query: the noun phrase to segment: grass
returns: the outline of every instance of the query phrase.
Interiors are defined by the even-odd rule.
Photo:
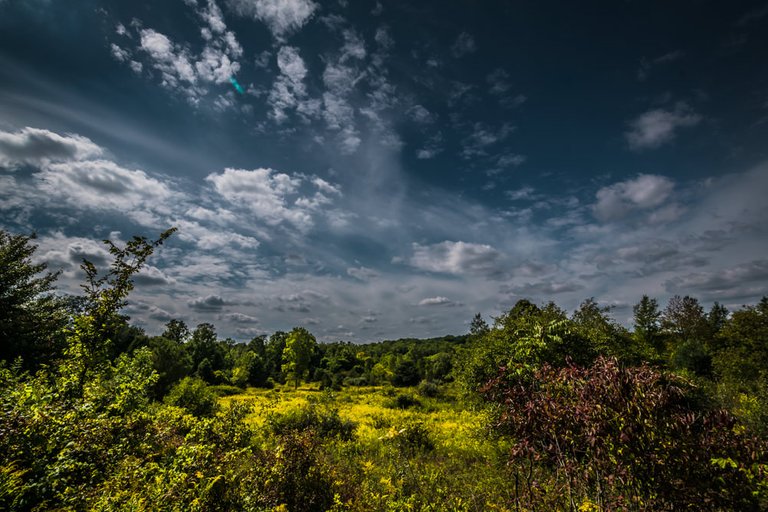
[[[310,384],[295,390],[289,385],[269,390],[250,388],[244,393],[221,397],[220,402],[224,407],[236,403],[249,403],[253,410],[245,420],[255,427],[266,443],[274,442],[263,427],[270,414],[286,414],[312,404],[337,410],[342,419],[353,421],[356,425],[353,439],[349,441],[327,441],[325,450],[328,465],[334,468],[339,483],[354,483],[357,502],[345,504],[347,510],[507,510],[511,502],[509,491],[510,473],[504,462],[509,449],[508,445],[485,435],[486,416],[480,411],[470,410],[462,405],[450,388],[443,387],[437,397],[418,396],[416,388],[350,387],[335,392],[321,391]],[[404,409],[396,408],[398,394],[415,397],[419,404]]]

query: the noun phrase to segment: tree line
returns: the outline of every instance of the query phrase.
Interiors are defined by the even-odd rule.
[[[539,304],[523,299],[489,324],[478,314],[472,320],[469,334],[424,340],[404,339],[371,344],[319,343],[309,331],[300,327],[241,343],[219,339],[213,324],[203,323],[191,330],[182,320],[169,320],[160,336],[149,336],[120,313],[133,287],[133,278],[153,252],[176,231],[171,228],[154,241],[136,236],[122,247],[106,240],[113,262],[100,272],[87,260],[81,265],[86,277],[82,297],[66,297],[55,294],[56,274],[33,262],[34,237],[0,232],[0,408],[0,454],[0,506],[15,510],[95,506],[132,489],[127,499],[147,499],[130,479],[154,475],[150,489],[175,495],[179,503],[259,510],[291,500],[294,510],[304,510],[289,490],[297,478],[329,499],[317,459],[297,461],[298,466],[284,467],[255,443],[239,408],[219,413],[215,395],[283,384],[296,388],[304,381],[329,390],[351,385],[441,386],[459,390],[466,404],[489,408],[489,431],[514,443],[508,456],[514,472],[514,506],[518,509],[652,510],[685,508],[704,503],[711,510],[759,510],[768,504],[768,297],[730,312],[717,302],[707,312],[693,296],[673,296],[662,310],[656,299],[644,295],[633,308],[633,328],[625,328],[591,297],[570,314],[552,302]],[[297,458],[317,452],[313,438],[284,438]],[[207,482],[198,484],[178,480],[191,471]],[[265,487],[250,491],[239,486],[244,477]],[[210,467],[211,462],[226,459],[230,465]],[[272,474],[269,466],[288,473]]]

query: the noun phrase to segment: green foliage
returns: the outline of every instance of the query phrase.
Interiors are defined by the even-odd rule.
[[[185,322],[176,319],[172,319],[166,323],[164,332],[160,335],[164,338],[174,341],[179,344],[184,343],[188,340],[191,334]]]
[[[661,360],[665,351],[664,344],[664,338],[661,334],[661,312],[659,309],[657,300],[643,295],[639,303],[633,306],[634,326],[633,337],[638,346],[639,354],[643,360]]]
[[[413,360],[409,358],[403,358],[395,366],[391,379],[392,384],[399,387],[412,386],[417,384],[421,380],[421,376],[419,372],[418,368]]]
[[[297,327],[292,330],[288,335],[286,339],[282,357],[283,361],[282,372],[287,375],[289,379],[294,381],[294,387],[297,388],[300,381],[305,378],[308,374],[312,357],[317,345],[317,343],[313,335],[303,328]]]
[[[464,353],[459,363],[458,379],[466,395],[472,396],[480,386],[496,375],[500,367],[508,368],[522,378],[526,378],[542,364],[546,362],[561,364],[565,362],[566,357],[576,357],[580,360],[590,359],[591,351],[589,347],[584,347],[571,333],[572,325],[564,312],[551,303],[541,308],[524,299],[519,301],[509,312],[495,319],[494,326],[483,336],[475,340]]]
[[[435,397],[438,395],[440,390],[438,385],[434,382],[425,380],[420,383],[417,388],[418,394],[424,397]]]
[[[217,408],[216,394],[208,386],[206,382],[201,379],[193,377],[185,377],[170,390],[163,401],[167,404],[183,408],[193,415],[203,417],[210,417],[216,412]]]
[[[191,373],[192,369],[192,359],[185,347],[176,341],[164,337],[160,336],[149,339],[148,347],[152,352],[152,357],[153,367],[158,374],[155,396],[159,398],[165,395],[174,384]]]
[[[18,357],[23,358],[25,367],[32,368],[42,363],[50,362],[60,354],[63,342],[62,331],[68,321],[63,302],[51,293],[58,273],[44,273],[47,267],[45,263],[36,264],[32,263],[32,257],[37,247],[31,243],[35,236],[12,235],[0,229],[0,360],[13,360]]]
[[[387,407],[400,409],[407,409],[420,406],[422,403],[411,394],[405,393],[398,393],[391,400],[386,402],[385,404]]]
[[[306,406],[283,414],[271,413],[266,420],[266,426],[273,435],[283,436],[305,432],[310,432],[322,438],[336,438],[342,440],[348,440],[352,439],[356,425],[348,420],[343,420],[336,409],[311,403]]]
[[[411,457],[418,453],[429,452],[435,450],[435,444],[429,431],[423,422],[411,422],[387,437],[388,441],[394,444],[400,453],[408,457]]]

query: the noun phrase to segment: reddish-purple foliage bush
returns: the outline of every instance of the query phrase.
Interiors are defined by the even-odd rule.
[[[523,382],[504,369],[482,389],[485,398],[500,405],[495,430],[516,440],[510,461],[521,467],[547,467],[553,480],[549,484],[550,490],[563,491],[565,505],[575,508],[578,499],[589,498],[605,509],[678,510],[694,508],[700,510],[758,510],[765,505],[767,446],[765,442],[749,434],[726,411],[706,409],[695,401],[696,389],[681,378],[644,365],[637,367],[622,367],[615,359],[599,358],[590,368],[571,365],[558,369],[545,365]],[[528,480],[521,490],[531,500],[540,499],[547,486],[539,480],[531,484]]]

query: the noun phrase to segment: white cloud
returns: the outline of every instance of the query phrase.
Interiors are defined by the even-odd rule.
[[[607,221],[618,220],[625,217],[630,213],[639,210],[649,210],[660,206],[668,199],[674,188],[674,183],[668,178],[657,175],[641,174],[635,178],[598,189],[596,196],[597,202],[592,206],[594,215],[601,221]]]
[[[51,162],[71,160],[82,160],[101,156],[104,152],[102,148],[89,139],[79,135],[70,134],[60,135],[49,130],[26,127],[16,132],[8,132],[0,130],[0,166],[12,167],[20,164],[41,165]]]
[[[508,72],[502,68],[498,68],[488,75],[487,74],[486,80],[490,86],[490,93],[497,95],[502,95],[508,92],[511,87],[509,80],[510,77]]]
[[[469,243],[461,241],[445,241],[440,243],[430,245],[412,244],[413,253],[408,262],[413,267],[430,272],[454,274],[454,275],[471,274],[490,275],[497,274],[500,270],[500,264],[501,254],[495,249],[489,245]]]
[[[123,62],[130,59],[130,52],[121,48],[117,45],[113,43],[110,47],[111,52],[114,58],[120,62]]]
[[[435,122],[435,117],[431,112],[421,105],[415,105],[409,109],[407,113],[410,118],[417,123],[422,124],[429,124]]]
[[[435,296],[437,297],[424,298],[418,302],[418,306],[441,306],[454,305],[455,303],[449,299],[443,296]]]
[[[380,277],[380,273],[372,269],[366,267],[360,266],[362,267],[353,267],[347,268],[346,272],[350,276],[355,278],[361,281],[368,281]]]
[[[277,40],[283,40],[288,36],[299,29],[307,23],[319,6],[310,0],[228,0],[228,6],[241,16],[249,16],[264,22]]]
[[[431,136],[425,143],[423,147],[417,150],[417,159],[429,159],[433,158],[443,151],[443,138],[441,132],[438,132]]]
[[[360,60],[364,59],[367,55],[363,39],[353,30],[348,29],[343,31],[343,35],[345,42],[341,50],[341,62],[351,59]]]
[[[237,312],[229,313],[222,316],[222,319],[230,321],[235,323],[242,324],[256,324],[260,322],[258,318],[243,313]]]
[[[240,66],[238,59],[243,55],[243,50],[234,33],[227,29],[222,12],[214,0],[207,0],[206,5],[196,11],[204,25],[199,28],[204,44],[199,54],[191,51],[189,45],[174,42],[168,36],[150,28],[142,28],[140,21],[131,24],[137,31],[139,42],[133,53],[114,44],[110,47],[116,60],[127,63],[134,72],[141,74],[145,67],[159,71],[161,85],[169,89],[183,93],[191,104],[198,105],[202,97],[210,94],[210,84],[220,85],[228,84],[231,78],[239,72]],[[218,109],[234,107],[234,103],[219,95],[214,101]],[[186,3],[193,8],[198,6],[197,2]],[[124,26],[126,36],[131,37]]]
[[[151,29],[142,29],[140,33],[141,39],[141,48],[153,59],[153,67],[162,73],[164,86],[175,87],[181,82],[186,82],[193,85],[197,80],[193,66],[190,61],[190,56],[185,49],[179,48],[166,36]]]
[[[210,174],[205,180],[212,183],[216,192],[229,201],[245,208],[258,216],[258,218],[269,225],[276,225],[287,222],[301,229],[307,229],[313,225],[313,211],[333,201],[325,194],[341,195],[340,188],[318,178],[307,179],[297,175],[291,176],[287,174],[264,168],[249,170],[226,168],[222,174]],[[301,187],[311,186],[316,189],[314,195],[301,195]]]
[[[478,122],[473,126],[473,130],[463,142],[462,156],[467,159],[479,156],[487,156],[489,147],[504,140],[515,130],[514,126],[508,123],[504,123],[497,131],[484,124]]]
[[[143,207],[152,207],[157,204],[161,205],[174,194],[167,184],[149,176],[144,171],[127,169],[109,160],[92,160],[87,161],[55,163],[47,165],[43,170],[35,175],[40,190],[47,193],[52,197],[62,198],[70,202],[72,206],[102,209],[119,209],[128,211]]]
[[[451,47],[451,53],[455,58],[459,58],[468,54],[475,52],[477,48],[473,37],[468,32],[462,32]]]
[[[306,100],[306,91],[304,80],[308,72],[305,64],[299,53],[297,48],[289,46],[282,46],[278,52],[277,57],[277,64],[281,73],[276,80],[270,92],[268,101],[272,108],[271,117],[280,124],[288,119],[287,111],[294,108],[300,113],[312,117],[319,111],[319,104]]]
[[[198,297],[187,302],[187,305],[192,309],[201,312],[213,312],[220,311],[228,302],[223,299],[220,295],[208,295],[204,297]]]
[[[647,149],[654,149],[672,141],[675,137],[677,131],[683,128],[697,125],[703,118],[684,104],[678,104],[674,110],[655,109],[644,113],[630,123],[630,130],[624,134],[631,149],[637,151]]]

